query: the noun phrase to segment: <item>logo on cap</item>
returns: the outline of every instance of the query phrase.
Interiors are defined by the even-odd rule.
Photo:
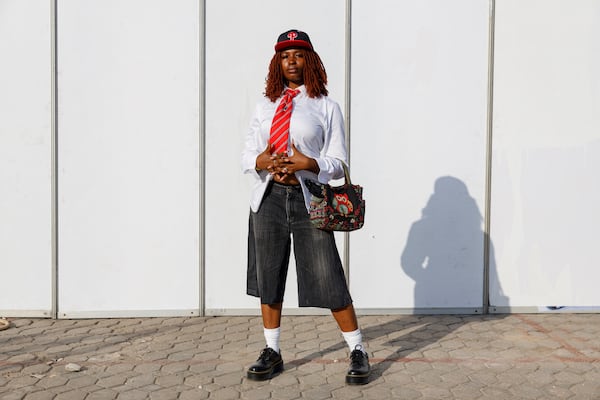
[[[303,48],[313,50],[313,48],[308,35],[304,32],[300,31],[296,29],[292,29],[287,31],[280,34],[275,45],[275,51],[281,51],[284,49],[292,47]]]

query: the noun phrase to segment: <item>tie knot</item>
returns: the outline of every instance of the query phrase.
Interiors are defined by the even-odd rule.
[[[300,91],[296,89],[296,90],[287,88],[285,92],[285,95],[290,97],[293,98],[300,93]]]

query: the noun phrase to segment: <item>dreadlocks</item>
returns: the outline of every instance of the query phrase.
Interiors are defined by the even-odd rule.
[[[303,80],[309,97],[316,98],[329,95],[326,88],[327,82],[327,75],[322,61],[316,52],[309,50],[305,50],[305,64]],[[287,82],[284,77],[281,66],[281,52],[276,52],[270,62],[268,75],[266,81],[266,89],[264,94],[273,102],[280,97]]]

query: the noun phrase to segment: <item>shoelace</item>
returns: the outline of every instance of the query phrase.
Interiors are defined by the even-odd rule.
[[[352,362],[359,362],[364,358],[364,354],[362,351],[362,350],[357,349],[353,351],[352,351],[350,355],[350,358]]]
[[[258,360],[263,360],[265,361],[270,359],[272,354],[273,352],[274,354],[274,350],[271,350],[271,349],[267,347],[263,349],[260,354]]]

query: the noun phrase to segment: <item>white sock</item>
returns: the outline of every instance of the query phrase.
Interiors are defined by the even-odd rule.
[[[270,348],[274,350],[278,353],[280,352],[279,344],[280,334],[280,327],[279,327],[272,329],[264,328],[264,334],[266,342],[266,345]]]
[[[360,329],[349,332],[342,332],[343,337],[348,345],[351,352],[357,349],[359,349],[366,354],[362,341],[362,335]]]

